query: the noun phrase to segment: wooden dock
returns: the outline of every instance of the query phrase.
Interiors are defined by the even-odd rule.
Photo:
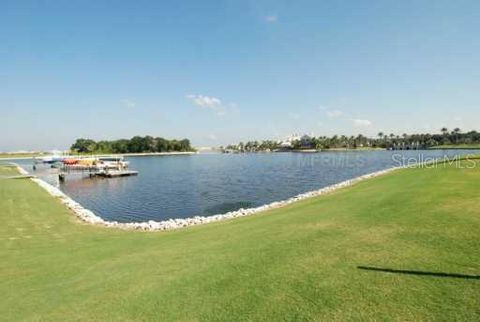
[[[115,156],[101,156],[97,157],[64,159],[58,168],[59,172],[59,182],[64,182],[68,174],[76,174],[87,175],[91,178],[96,177],[110,178],[130,176],[134,176],[138,175],[138,171],[128,170],[128,162],[124,161],[123,157]]]
[[[134,176],[138,175],[138,171],[128,170],[110,170],[106,171],[103,171],[95,173],[96,176],[104,177],[109,178],[119,177],[130,176]]]

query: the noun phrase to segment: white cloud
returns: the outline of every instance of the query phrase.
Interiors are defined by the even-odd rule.
[[[288,117],[291,119],[297,120],[300,119],[301,115],[297,113],[290,112],[289,114],[288,112]]]
[[[350,121],[352,122],[353,126],[361,128],[364,128],[372,126],[372,122],[370,120],[364,119],[358,119],[354,118],[349,114],[337,109],[331,109],[331,110],[324,107],[320,107],[320,110],[325,110],[326,115],[330,118],[340,118],[341,120]]]
[[[265,21],[269,23],[274,23],[278,21],[278,15],[276,14],[272,14],[268,15],[264,17],[264,21]]]
[[[207,109],[212,111],[216,114],[218,115],[222,115],[226,114],[226,109],[222,102],[219,98],[206,96],[202,95],[187,95],[186,97],[191,100],[194,104],[204,109]]]
[[[137,105],[135,101],[128,99],[122,99],[121,101],[120,99],[120,102],[124,107],[129,108],[133,108],[137,106],[135,105]]]
[[[212,133],[207,136],[208,139],[213,141],[217,140],[217,136],[214,134]]]
[[[191,99],[196,105],[203,107],[210,108],[214,109],[222,105],[222,103],[220,99],[213,97],[206,96],[200,95],[187,95],[187,98]]]
[[[352,119],[353,125],[356,127],[370,127],[372,124],[372,122],[368,120],[364,119]]]
[[[344,116],[345,113],[343,111],[337,110],[330,110],[326,111],[327,116],[331,118],[337,118],[343,116]]]

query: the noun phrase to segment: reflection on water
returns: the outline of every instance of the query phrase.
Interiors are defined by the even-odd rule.
[[[216,154],[151,157],[128,157],[131,169],[139,171],[139,176],[107,179],[76,176],[68,176],[66,182],[59,186],[63,191],[84,206],[105,219],[123,222],[192,217],[198,215],[211,215],[249,207],[258,206],[275,201],[283,200],[298,194],[327,186],[368,173],[396,166],[394,155],[400,153],[389,151],[367,152],[280,153],[258,154]],[[459,150],[448,151],[401,151],[403,157],[422,159],[436,157],[471,154],[475,151]],[[42,167],[34,173],[52,184],[58,185],[57,170],[46,167]],[[26,165],[27,170],[31,171],[31,161],[18,161]]]

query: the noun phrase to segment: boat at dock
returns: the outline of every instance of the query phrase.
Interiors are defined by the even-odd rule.
[[[133,176],[138,175],[138,171],[128,170],[105,170],[107,171],[102,171],[95,173],[95,176],[97,176],[109,178],[120,177],[129,176]]]
[[[54,164],[58,162],[62,162],[66,157],[65,156],[57,155],[52,155],[48,156],[42,157],[37,157],[33,158],[34,162],[34,164],[42,163],[43,164]]]
[[[138,171],[128,170],[129,162],[124,160],[124,156],[52,156],[39,159],[35,159],[33,169],[36,170],[37,164],[49,164],[53,168],[58,169],[59,180],[63,182],[68,174],[76,174],[85,175],[91,178],[94,177],[100,177],[109,178],[129,176],[138,175]]]

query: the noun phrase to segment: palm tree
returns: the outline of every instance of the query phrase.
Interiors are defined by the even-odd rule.
[[[453,130],[453,131],[455,138],[455,143],[458,144],[459,133],[461,132],[460,127],[459,129],[458,127]]]
[[[443,137],[442,144],[445,144],[450,143],[448,139],[448,129],[446,127],[442,127],[444,128],[441,128],[441,133],[442,131]]]
[[[377,135],[379,139],[378,142],[378,146],[381,146],[381,140],[383,139],[384,135],[384,133],[383,132],[379,132]]]

